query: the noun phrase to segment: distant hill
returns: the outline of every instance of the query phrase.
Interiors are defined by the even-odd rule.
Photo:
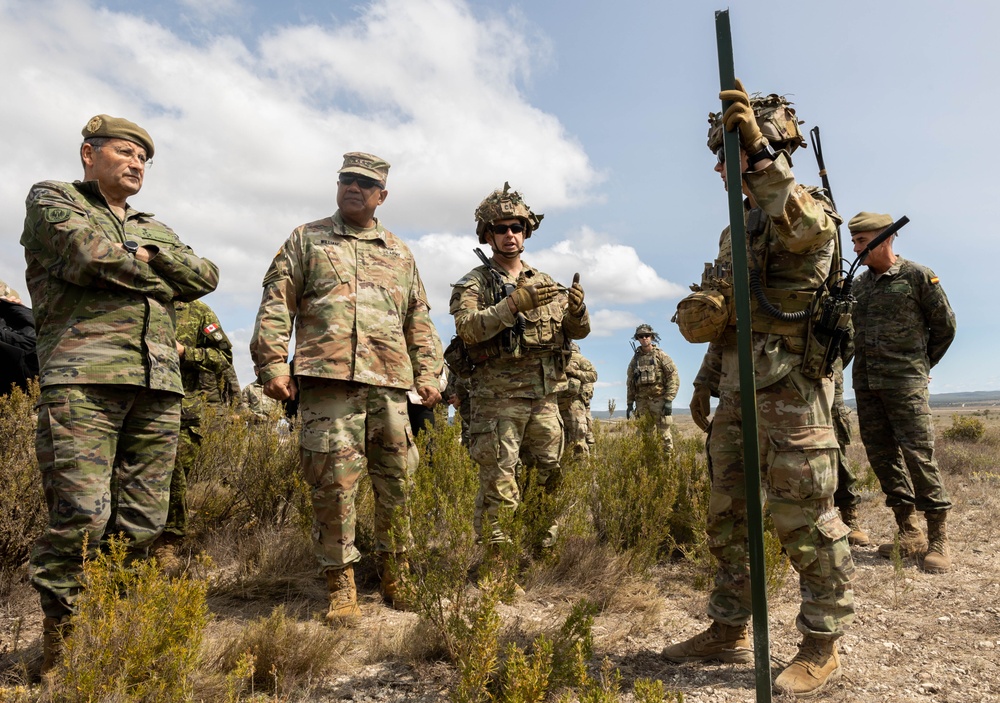
[[[1000,406],[1000,389],[991,391],[982,391],[930,394],[930,407],[995,406]],[[689,399],[677,398],[674,403],[674,413],[680,415],[690,415],[687,405]],[[602,419],[609,419],[608,410],[592,408],[592,413],[595,418]],[[614,417],[624,418],[625,406],[623,404],[615,409]],[[856,401],[852,398],[845,401],[849,407],[856,407]]]

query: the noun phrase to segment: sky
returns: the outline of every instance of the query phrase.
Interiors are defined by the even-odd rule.
[[[346,151],[374,152],[389,161],[388,198],[377,214],[413,251],[429,294],[433,319],[445,345],[455,332],[447,305],[451,284],[476,265],[473,210],[485,196],[508,181],[545,220],[526,244],[524,259],[567,285],[579,271],[592,319],[592,333],[580,346],[600,374],[592,409],[625,408],[625,375],[635,325],[649,322],[678,366],[682,385],[675,407],[685,408],[705,346],[686,343],[669,317],[716,250],[727,216],[726,195],[706,143],[708,112],[720,109],[715,12],[727,6],[704,2],[441,0],[287,0],[279,4],[262,0],[0,0],[0,132],[6,137],[0,175],[0,277],[26,296],[21,236],[26,192],[37,180],[78,180],[81,128],[97,113],[126,117],[148,129],[156,145],[154,165],[131,205],[154,214],[222,272],[218,290],[206,298],[234,343],[236,369],[243,385],[254,379],[248,348],[265,270],[293,228],[335,211],[336,172]],[[1000,53],[995,46],[1000,4],[983,0],[953,3],[925,0],[794,4],[745,0],[729,5],[736,73],[751,92],[781,93],[794,103],[804,131],[820,125],[833,196],[845,220],[863,209],[911,219],[894,244],[897,253],[934,269],[957,314],[959,331],[951,350],[932,372],[931,393],[1000,389],[997,270],[1000,242],[988,205],[997,191],[988,155],[990,120],[1000,116]],[[800,183],[820,184],[812,150],[798,150],[792,167]],[[844,226],[844,256],[853,256]]]

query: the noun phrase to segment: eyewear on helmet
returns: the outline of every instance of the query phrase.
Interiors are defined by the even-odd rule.
[[[518,222],[514,224],[491,224],[489,230],[496,235],[502,235],[506,234],[508,230],[515,234],[521,234],[524,230],[524,226]]]
[[[338,181],[341,185],[348,187],[355,182],[361,190],[368,190],[376,187],[381,189],[383,184],[380,181],[353,173],[344,173],[339,176]]]
[[[725,165],[725,152],[724,147],[720,147],[716,152],[717,157],[719,165]]]

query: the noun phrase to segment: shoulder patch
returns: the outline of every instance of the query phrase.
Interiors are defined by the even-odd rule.
[[[457,282],[451,285],[455,287],[463,288],[468,287],[473,284],[477,282],[476,278],[472,274],[467,274]]]
[[[68,209],[56,207],[52,208],[45,208],[43,214],[45,221],[55,224],[63,222],[67,220],[71,217],[71,213]]]
[[[934,276],[930,278],[930,282],[933,286],[939,283],[939,277],[935,276]]]
[[[214,331],[215,332],[221,329],[219,325],[215,323],[211,323],[203,328],[203,333],[210,337]]]

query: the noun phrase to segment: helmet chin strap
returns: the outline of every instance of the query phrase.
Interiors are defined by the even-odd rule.
[[[520,247],[516,252],[511,252],[509,253],[498,249],[494,249],[494,252],[498,255],[506,259],[512,259],[516,258],[521,255],[524,251],[524,247]]]

